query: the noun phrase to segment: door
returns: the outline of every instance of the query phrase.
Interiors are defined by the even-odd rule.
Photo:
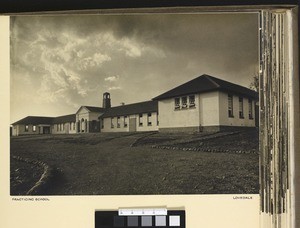
[[[50,127],[43,127],[43,134],[50,134]]]
[[[129,118],[129,132],[135,132],[136,130],[136,118]]]

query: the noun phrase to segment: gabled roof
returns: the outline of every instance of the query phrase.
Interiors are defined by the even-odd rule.
[[[49,126],[52,122],[54,118],[52,117],[33,116],[28,116],[24,118],[12,124],[12,125],[23,124],[29,125],[30,124],[34,125],[43,124],[49,124]]]
[[[118,106],[107,109],[105,113],[101,116],[101,118],[112,117],[128,115],[135,114],[146,113],[153,112],[157,112],[158,110],[158,102],[156,101],[145,101],[147,102],[142,102],[125,105]]]
[[[71,115],[67,115],[56,117],[53,119],[52,124],[63,123],[71,122],[75,122],[76,120],[76,114],[69,114]]]
[[[103,113],[107,110],[105,108],[92,106],[81,106],[76,113],[76,115],[79,111],[80,110],[83,108],[85,108],[90,112],[98,112]]]
[[[221,91],[233,93],[238,95],[242,95],[256,99],[258,99],[258,93],[252,90],[242,86],[214,77],[205,74],[203,75],[198,77],[164,93],[152,99],[155,100],[159,100],[181,96],[190,94],[194,94],[207,92],[219,90]]]

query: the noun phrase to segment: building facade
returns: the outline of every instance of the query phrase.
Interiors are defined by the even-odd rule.
[[[258,94],[254,91],[249,89],[220,79],[207,75],[203,75],[164,93],[153,99],[158,101],[158,106],[160,121],[159,131],[166,131],[170,132],[179,131],[219,131],[224,129],[233,128],[255,127],[255,106],[258,99]]]
[[[109,93],[104,93],[102,107],[85,106],[81,106],[75,114],[57,117],[34,117],[30,116],[13,123],[12,136],[35,134],[68,134],[102,132],[140,132],[145,131],[178,132],[187,131],[191,132],[208,131],[218,131],[235,128],[242,128],[257,127],[258,112],[257,111],[258,93],[245,87],[207,75],[203,75],[194,79],[164,93],[148,101],[125,105],[111,107],[111,98]]]

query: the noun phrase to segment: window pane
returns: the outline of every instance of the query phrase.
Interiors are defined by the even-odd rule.
[[[147,123],[148,121],[148,126],[151,126],[152,124],[152,114],[150,113],[148,113],[148,118]]]
[[[194,107],[195,105],[195,97],[196,96],[193,95],[189,96],[189,105],[190,107]]]
[[[232,95],[228,95],[228,115],[229,117],[233,117],[233,96]]]
[[[143,117],[142,119],[143,115],[144,114],[139,114],[139,126],[143,126]]]
[[[175,98],[175,109],[180,109],[180,98]]]
[[[243,107],[243,98],[241,97],[239,97],[239,118],[244,118]]]
[[[182,97],[182,107],[185,108],[187,107],[187,97],[185,96],[186,97]]]

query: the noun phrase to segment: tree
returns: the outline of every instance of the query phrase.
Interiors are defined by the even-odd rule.
[[[257,74],[256,73],[253,77],[253,81],[250,83],[249,88],[257,92],[259,92],[259,75]]]

